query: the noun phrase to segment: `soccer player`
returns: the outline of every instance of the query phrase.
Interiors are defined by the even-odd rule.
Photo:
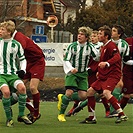
[[[126,38],[127,43],[128,42],[130,49],[130,53],[128,58],[128,56],[124,59],[123,74],[123,81],[124,85],[122,89],[123,96],[120,102],[120,105],[122,109],[124,109],[128,102],[131,96],[132,98],[133,96],[133,37],[128,37],[130,38]]]
[[[26,72],[25,77],[24,75],[23,80],[25,84],[29,81],[30,81],[30,90],[32,94],[33,104],[34,108],[33,112],[32,112],[28,115],[30,119],[31,119],[33,123],[40,118],[41,115],[39,110],[40,98],[40,94],[38,90],[38,88],[39,82],[43,80],[44,79],[45,65],[45,58],[43,53],[41,49],[38,45],[34,43],[34,41],[20,32],[19,32],[16,30],[15,30],[12,36],[14,39],[21,43],[22,46],[24,50],[24,54],[27,61]],[[15,23],[16,23],[14,19],[10,19]],[[28,101],[29,103],[29,100]]]
[[[98,51],[88,42],[88,39],[90,35],[90,31],[88,28],[84,27],[80,27],[78,30],[77,42],[73,42],[73,43],[68,46],[70,47],[68,47],[64,57],[63,67],[66,74],[65,81],[65,86],[66,90],[65,95],[59,94],[58,97],[58,108],[59,112],[58,116],[58,120],[62,122],[66,121],[64,114],[67,107],[75,89],[78,93],[78,95],[81,101],[86,99],[86,91],[88,87],[87,77],[88,77],[87,69],[90,57],[91,56],[95,58],[97,58]]]
[[[9,86],[13,87],[18,90],[19,94],[18,98],[19,110],[19,114],[17,119],[19,122],[23,122],[26,124],[32,124],[32,123],[24,114],[25,107],[27,95],[26,94],[26,88],[24,84],[20,78],[18,77],[23,77],[25,73],[26,66],[26,62],[23,49],[21,46],[21,44],[15,40],[11,38],[12,35],[15,30],[15,25],[12,21],[8,21],[0,24],[0,88],[2,92],[3,95],[2,100],[3,105],[7,120],[6,122],[6,126],[9,127],[13,127],[14,121],[13,123],[11,110],[10,91]],[[17,59],[19,60],[20,64],[20,66],[18,64]],[[20,69],[18,68],[20,67]]]
[[[119,114],[117,119],[116,119],[115,123],[119,123],[122,121],[126,121],[127,119],[117,100],[111,93],[114,89],[116,85],[120,80],[121,76],[121,57],[118,48],[115,43],[111,41],[111,29],[107,26],[106,25],[104,26],[99,28],[98,38],[100,42],[103,42],[103,46],[101,49],[100,62],[98,65],[98,70],[97,79],[91,86],[88,90],[87,92],[88,100],[88,107],[89,117],[87,118],[83,121],[80,123],[92,124],[96,124],[97,120],[96,121],[95,110],[94,94],[97,92],[101,93],[102,92],[103,92],[103,96],[105,96],[109,102],[117,112]]]
[[[122,65],[124,61],[124,60],[128,55],[129,57],[129,46],[127,42],[125,40],[121,39],[124,33],[124,28],[120,25],[114,25],[112,28],[112,37],[111,35],[112,40],[117,46],[119,50],[122,60]],[[122,76],[120,80],[118,83],[112,93],[115,97],[115,99],[116,97],[119,102],[120,98],[122,91],[123,85]],[[109,117],[112,117],[117,115],[117,114],[114,110],[112,106],[110,108],[110,113]],[[122,68],[123,70],[123,67]]]

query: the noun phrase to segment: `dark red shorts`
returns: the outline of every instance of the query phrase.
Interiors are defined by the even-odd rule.
[[[132,78],[126,77],[128,76],[123,76],[123,81],[124,85],[122,91],[124,94],[133,94],[133,76],[132,74]]]
[[[30,80],[32,78],[36,78],[42,80],[43,80],[45,71],[45,62],[44,58],[39,59],[37,62],[29,63],[28,61],[26,69],[26,76],[25,74],[24,79],[29,79]]]
[[[107,80],[101,80],[97,79],[91,86],[94,90],[100,92],[98,91],[108,90],[113,91],[115,87],[116,86],[120,79],[112,78],[107,78]]]

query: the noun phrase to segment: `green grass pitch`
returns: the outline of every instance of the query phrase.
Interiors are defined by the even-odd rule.
[[[69,117],[66,118],[67,121],[65,122],[59,122],[57,119],[58,110],[57,109],[57,102],[48,102],[44,101],[46,102],[40,102],[40,106],[41,118],[33,124],[31,125],[26,125],[23,123],[18,123],[17,120],[18,110],[18,106],[17,104],[13,106],[13,113],[14,127],[12,128],[6,127],[5,122],[6,121],[4,112],[2,104],[2,102],[0,102],[0,133],[129,133],[133,132],[133,104],[128,104],[124,110],[125,114],[129,117],[128,121],[120,123],[121,124],[115,124],[115,119],[117,118],[105,118],[104,116],[105,114],[103,105],[101,103],[97,103],[96,106],[96,112],[97,120],[97,124],[79,124],[79,122],[83,120],[88,116],[87,107],[86,107],[80,112],[75,116]],[[73,102],[70,102],[66,112],[68,111],[73,104]],[[26,108],[25,114],[29,113],[28,112],[28,110]]]

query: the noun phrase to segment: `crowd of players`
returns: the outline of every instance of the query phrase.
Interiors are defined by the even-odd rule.
[[[127,117],[123,111],[133,93],[133,37],[126,38],[125,41],[122,37],[124,33],[124,28],[119,25],[114,25],[111,30],[108,26],[104,25],[105,26],[100,27],[98,31],[94,31],[87,27],[80,27],[78,30],[77,41],[69,45],[64,53],[63,58],[64,58],[63,63],[64,72],[66,73],[65,80],[65,86],[66,90],[65,94],[58,94],[58,111],[59,109],[58,120],[62,122],[66,121],[65,116],[69,116],[73,115],[83,109],[87,105],[89,114],[87,118],[79,123],[93,124],[97,123],[95,112],[96,97],[100,98],[105,108],[105,116],[108,117],[117,116],[115,123],[119,123],[123,121],[127,121]],[[45,57],[42,51],[32,40],[16,30],[16,23],[14,19],[10,19],[5,21],[0,24],[0,46],[1,50],[0,55],[0,88],[3,95],[2,100],[3,105],[6,116],[6,126],[10,127],[14,127],[13,117],[13,113],[11,107],[14,104],[18,102],[19,108],[18,121],[27,124],[32,124],[42,116],[39,109],[40,98],[40,94],[38,88],[39,81],[42,81],[44,77],[45,67]],[[25,84],[30,80],[30,89],[32,94],[33,104],[29,99],[26,94],[26,89]],[[66,115],[65,114],[66,109],[70,101],[74,101],[74,105]],[[29,109],[30,113],[26,116],[24,113],[25,107]]]

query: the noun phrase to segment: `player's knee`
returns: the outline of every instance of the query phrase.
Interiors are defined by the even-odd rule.
[[[96,91],[91,87],[87,90],[87,96],[94,96],[94,95]]]
[[[10,96],[10,91],[4,91],[3,94],[4,99],[5,98],[9,98]]]
[[[115,88],[122,88],[123,86],[123,81],[121,79],[117,84]]]
[[[22,94],[26,94],[26,90],[25,86],[23,86],[17,90],[20,92],[18,93]]]

